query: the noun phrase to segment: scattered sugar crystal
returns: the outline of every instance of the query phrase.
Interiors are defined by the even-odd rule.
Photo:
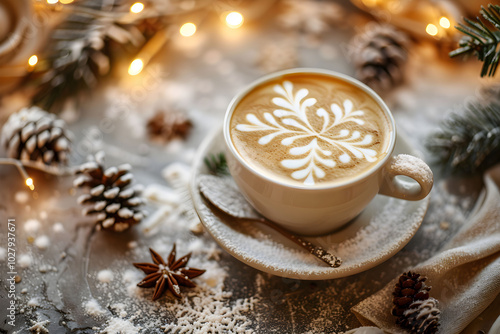
[[[64,226],[59,222],[58,222],[53,225],[53,231],[57,233],[60,233],[64,231]]]
[[[14,197],[16,202],[20,204],[24,204],[28,202],[29,200],[29,193],[25,191],[19,191],[15,193],[15,197]]]
[[[115,311],[121,318],[123,318],[127,316],[127,312],[125,311],[126,307],[127,306],[123,303],[116,303],[112,305],[111,304],[111,309]]]
[[[24,227],[25,232],[32,235],[37,233],[40,227],[40,222],[36,219],[30,219],[25,222]]]
[[[43,250],[47,249],[50,244],[50,240],[47,236],[43,235],[38,237],[37,237],[34,242],[36,247],[37,247],[42,250]]]
[[[28,290],[26,289],[28,288],[23,288],[21,291],[22,294],[26,294]]]
[[[127,245],[129,249],[132,249],[137,248],[138,244],[137,241],[129,241]]]
[[[114,276],[112,271],[107,269],[106,269],[98,272],[97,277],[100,282],[104,283],[108,283],[112,281]]]
[[[115,317],[116,318],[111,318],[107,323],[107,327],[103,329],[101,333],[112,334],[134,334],[139,333],[140,328],[142,327],[137,327],[135,326],[128,320],[123,319]]]
[[[36,298],[31,298],[27,303],[28,306],[33,307],[39,307],[40,305],[38,298],[34,297]]]
[[[128,270],[126,270],[122,275],[122,282],[126,284],[136,282],[136,283],[140,281],[141,279],[141,274],[139,271],[130,269]]]
[[[7,254],[6,249],[2,247],[0,247],[0,261],[5,261]]]
[[[32,262],[32,257],[28,254],[21,254],[19,258],[18,263],[21,268],[27,268],[31,266]]]
[[[84,307],[86,313],[91,316],[98,317],[104,315],[106,312],[94,298],[91,299],[84,303],[83,307]]]

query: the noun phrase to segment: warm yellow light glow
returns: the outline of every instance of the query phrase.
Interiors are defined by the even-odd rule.
[[[38,61],[38,57],[35,55],[33,55],[29,58],[28,63],[31,67],[32,67],[36,65]]]
[[[368,7],[373,7],[377,5],[378,3],[378,1],[376,0],[362,0],[363,4]]]
[[[73,2],[75,0],[60,0],[58,1],[62,4],[69,4]]]
[[[438,34],[438,30],[437,26],[431,23],[427,25],[426,30],[427,33],[432,36],[436,36]]]
[[[244,21],[244,18],[242,14],[238,12],[232,12],[228,13],[225,19],[227,26],[234,29],[241,27]]]
[[[47,3],[50,4],[55,4],[59,1],[57,0],[47,0]]]
[[[130,7],[130,11],[133,13],[140,13],[144,8],[144,4],[140,2],[136,2]]]
[[[186,23],[182,25],[180,29],[180,34],[185,37],[188,37],[194,35],[196,31],[196,25],[193,23]]]
[[[35,186],[34,188],[34,183],[32,178],[27,178],[25,182],[28,187],[32,190],[34,190]]]
[[[446,29],[447,29],[451,27],[451,23],[449,19],[445,17],[441,17],[440,21],[439,22],[441,26],[442,27]]]
[[[140,59],[135,59],[130,65],[129,69],[128,70],[129,75],[131,75],[133,76],[138,74],[143,70],[144,64],[142,60]]]

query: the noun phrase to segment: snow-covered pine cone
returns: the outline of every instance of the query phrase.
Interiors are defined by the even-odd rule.
[[[440,311],[438,307],[438,302],[435,298],[430,298],[423,301],[419,300],[412,303],[409,309],[404,312],[404,316],[407,321],[407,329],[413,334],[433,334],[437,332],[439,324],[440,315]]]
[[[349,46],[349,52],[350,58],[356,68],[356,77],[360,80],[379,92],[389,89],[401,83],[404,78],[404,67],[408,58],[408,50],[410,41],[407,35],[403,32],[388,24],[383,24],[369,23],[362,32],[356,35],[351,42]]]
[[[71,134],[65,128],[65,122],[54,115],[47,112],[35,106],[22,109],[19,112],[12,114],[2,128],[2,132],[1,141],[7,151],[7,157],[27,161],[38,161],[48,165],[53,165],[66,164],[70,150],[70,138]]]
[[[426,277],[423,277],[419,274],[410,271],[402,274],[399,278],[398,282],[395,286],[393,294],[393,306],[392,314],[397,317],[396,323],[403,328],[408,330],[413,334],[432,334],[437,331],[439,316],[439,310],[437,310],[437,300],[429,297],[429,290],[432,288],[425,285]],[[429,317],[427,318],[427,313],[429,313]]]
[[[104,169],[104,152],[98,152],[92,160],[80,166],[77,172],[79,175],[74,181],[74,187],[88,188],[89,192],[79,197],[78,202],[83,205],[89,205],[83,212],[84,215],[96,215],[96,223],[104,229],[120,232],[125,230],[136,224],[140,223],[145,216],[145,212],[138,209],[145,202],[140,196],[141,190],[139,186],[130,187],[133,177],[130,172],[131,166],[127,164]]]

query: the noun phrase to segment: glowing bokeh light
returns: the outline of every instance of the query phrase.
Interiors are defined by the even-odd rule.
[[[441,17],[440,21],[439,22],[441,27],[445,28],[446,29],[450,28],[451,27],[451,23],[449,19],[445,17]]]
[[[32,55],[29,59],[28,62],[29,66],[33,67],[34,66],[38,63],[38,57],[36,55]]]
[[[34,190],[35,186],[34,188],[34,183],[32,178],[27,178],[25,182],[28,187],[32,190]]]
[[[432,36],[436,36],[438,34],[438,30],[437,26],[431,23],[429,23],[426,28],[426,33]]]
[[[180,29],[180,34],[185,37],[189,37],[194,35],[196,32],[197,28],[195,24],[190,22],[183,24]]]
[[[135,2],[130,8],[130,10],[131,12],[136,14],[142,12],[144,8],[144,4],[140,2]]]
[[[242,14],[234,11],[227,14],[225,19],[226,23],[227,26],[233,29],[237,29],[237,28],[241,27],[244,21],[244,18]]]
[[[140,59],[135,59],[130,65],[129,69],[128,70],[129,75],[135,76],[135,75],[139,74],[143,70],[144,64],[142,60]]]

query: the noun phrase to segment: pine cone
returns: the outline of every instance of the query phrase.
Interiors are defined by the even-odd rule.
[[[179,138],[183,139],[187,137],[192,126],[192,124],[190,120],[186,118],[184,114],[179,112],[158,112],[148,121],[147,126],[148,132],[150,136],[154,139],[159,139],[165,142],[167,142],[175,138]]]
[[[140,222],[144,218],[145,213],[137,208],[145,202],[140,196],[140,192],[139,187],[130,187],[133,177],[129,172],[131,167],[128,163],[117,167],[110,167],[104,171],[104,153],[100,152],[95,155],[93,162],[92,160],[82,165],[76,173],[81,175],[74,180],[74,186],[90,188],[89,193],[79,197],[78,202],[83,205],[87,204],[91,205],[83,211],[84,216],[96,214],[97,224],[104,229],[121,232]]]
[[[65,128],[65,122],[54,115],[34,106],[29,108],[25,108],[16,113],[12,114],[2,128],[2,144],[7,148],[7,155],[9,158],[18,159],[26,161],[38,161],[48,165],[55,165],[67,163],[68,154],[70,151],[70,134]]]
[[[363,32],[354,37],[350,44],[349,51],[350,57],[356,68],[356,77],[377,91],[382,91],[393,87],[401,83],[404,78],[404,74],[403,67],[407,60],[407,52],[409,45],[409,39],[406,34],[387,24],[382,25],[376,24],[368,24]]]
[[[423,312],[421,316],[420,313],[415,313],[413,309],[423,309],[427,308],[429,304],[423,302],[429,301],[429,290],[432,288],[425,285],[426,278],[417,273],[409,272],[401,275],[398,282],[395,287],[393,294],[393,304],[395,305],[392,311],[393,315],[398,317],[396,323],[403,328],[411,330],[411,333],[422,333],[429,334],[437,332],[437,319],[435,325],[432,325],[434,318],[430,317],[428,321],[424,318],[425,312]],[[416,329],[423,328],[428,331],[413,331],[414,326]],[[435,306],[436,302],[431,302]]]
[[[435,298],[430,298],[423,301],[419,300],[412,303],[409,309],[404,312],[404,316],[406,317],[408,325],[406,328],[412,332],[410,333],[421,334],[433,334],[437,332],[439,324],[440,315],[440,311],[438,308],[438,302]]]

